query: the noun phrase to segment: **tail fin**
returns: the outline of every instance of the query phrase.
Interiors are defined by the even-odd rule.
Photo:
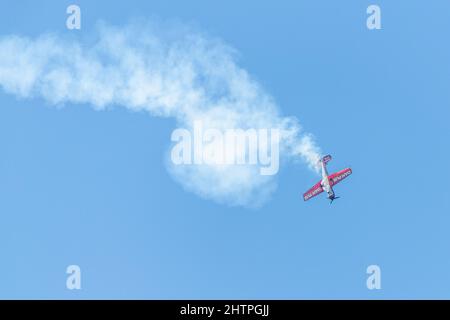
[[[322,160],[323,163],[326,164],[330,161],[331,161],[332,158],[331,155],[327,155],[323,157]]]

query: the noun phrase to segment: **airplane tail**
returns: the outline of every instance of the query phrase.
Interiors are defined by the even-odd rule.
[[[330,161],[331,161],[332,158],[331,155],[327,155],[325,156],[320,160],[325,164],[326,164]]]

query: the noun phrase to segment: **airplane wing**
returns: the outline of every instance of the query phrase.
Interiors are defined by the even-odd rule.
[[[337,172],[330,175],[329,176],[329,181],[331,186],[333,186],[338,183],[340,182],[347,177],[352,174],[352,172],[351,168],[347,168]]]
[[[319,194],[324,191],[321,185],[321,181],[320,181],[311,188],[303,195],[304,201],[306,201]]]

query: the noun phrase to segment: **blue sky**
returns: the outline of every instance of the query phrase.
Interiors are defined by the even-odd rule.
[[[232,207],[201,198],[187,191],[169,176],[164,161],[175,121],[119,108],[98,112],[86,104],[67,104],[62,108],[55,108],[39,98],[23,99],[0,91],[0,246],[2,255],[0,266],[0,298],[151,298],[263,298],[286,299],[309,298],[450,298],[449,216],[450,200],[449,173],[445,165],[450,154],[448,141],[450,52],[446,31],[450,26],[448,1],[400,1],[287,1],[245,2],[233,0],[214,4],[209,1],[77,1],[82,11],[82,30],[69,32],[65,27],[67,1],[7,1],[0,14],[0,36],[15,34],[34,37],[46,32],[69,33],[74,38],[90,35],[99,19],[121,27],[136,18],[182,21],[221,39],[239,51],[239,62],[276,100],[284,115],[297,117],[307,131],[313,133],[322,150],[333,155],[330,172],[351,166],[354,174],[334,190],[342,197],[331,206],[323,196],[304,203],[300,195],[319,179],[302,164],[283,163],[276,180],[278,188],[262,208]],[[66,290],[66,266],[78,264],[82,271],[82,291]],[[366,9],[372,2],[381,6],[382,30],[367,30]],[[366,286],[366,267],[372,264],[380,265],[382,290],[368,290]]]

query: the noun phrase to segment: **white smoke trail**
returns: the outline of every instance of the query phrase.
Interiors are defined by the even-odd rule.
[[[234,50],[220,41],[178,25],[170,28],[156,24],[134,25],[120,28],[100,24],[94,38],[83,42],[66,36],[47,34],[34,39],[13,35],[0,37],[0,86],[7,92],[23,98],[42,97],[51,104],[58,105],[66,103],[87,103],[100,110],[112,105],[119,105],[129,109],[146,111],[155,116],[174,117],[180,127],[191,128],[195,120],[200,120],[212,128],[278,128],[282,130],[280,155],[285,158],[300,157],[313,169],[316,165],[320,151],[309,134],[303,133],[297,120],[280,116],[278,107],[273,100],[247,72],[237,65]],[[275,188],[274,176],[261,176],[258,169],[251,165],[237,166],[174,166],[168,160],[167,165],[174,178],[187,189],[205,197],[233,205],[260,205]]]

